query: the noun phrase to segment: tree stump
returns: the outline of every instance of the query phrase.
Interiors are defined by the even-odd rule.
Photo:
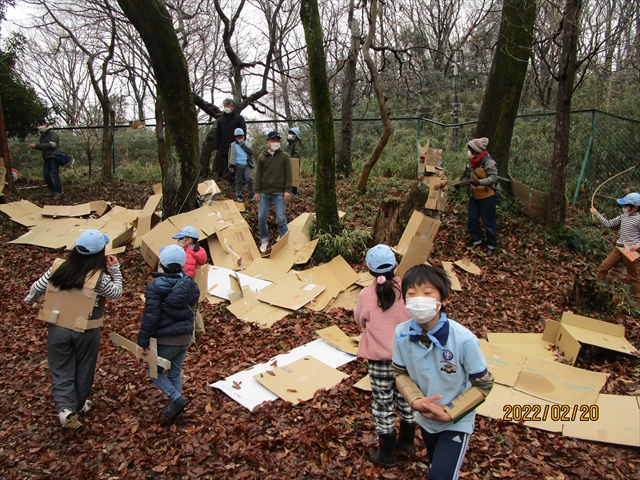
[[[378,214],[373,227],[372,245],[383,244],[390,246],[396,246],[399,240],[401,233],[399,219],[400,201],[396,198],[390,198],[382,201]]]
[[[406,196],[405,201],[399,213],[399,223],[402,225],[407,224],[414,211],[420,211],[424,213],[424,206],[428,198],[428,190],[425,188],[421,188],[421,183],[417,182]]]
[[[603,282],[587,276],[576,276],[574,282],[572,296],[574,303],[577,307],[600,312],[609,312],[615,310],[615,296],[609,287]]]

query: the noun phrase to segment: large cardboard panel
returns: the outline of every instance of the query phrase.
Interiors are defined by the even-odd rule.
[[[201,196],[216,194],[221,193],[221,191],[214,180],[206,180],[199,184],[197,188],[198,194]]]
[[[248,225],[246,221],[238,209],[236,203],[232,200],[223,200],[219,201],[212,201],[207,207],[212,211],[219,213],[223,220],[233,225]]]
[[[299,187],[300,185],[301,170],[300,167],[300,159],[298,158],[291,158],[292,174],[292,187]]]
[[[526,355],[520,354],[510,350],[488,342],[480,338],[479,343],[488,365],[488,369],[493,375],[496,382],[508,386],[514,386],[522,369],[526,359]]]
[[[558,433],[562,433],[562,424],[559,420],[553,421],[549,413],[551,408],[554,404],[500,384],[495,384],[489,395],[482,404],[477,407],[476,413],[483,416],[496,419],[504,419],[506,413],[513,419],[513,406],[520,407],[521,412],[523,406],[533,407],[535,414],[539,406],[541,412],[538,414],[539,421],[527,421],[523,422],[526,426],[552,432]],[[546,408],[547,416],[542,419]]]
[[[544,339],[543,334],[537,333],[498,333],[488,332],[487,337],[490,344],[496,344],[502,348],[531,357],[540,357],[552,361],[558,357],[553,351],[553,343]]]
[[[234,225],[217,232],[217,236],[223,249],[236,258],[241,257],[241,267],[245,268],[252,264],[255,259],[262,258],[249,227],[246,225]]]
[[[514,196],[521,203],[526,214],[534,218],[543,216],[546,212],[548,207],[549,195],[546,193],[532,189],[528,186],[516,181],[510,174],[510,182]],[[568,205],[568,200],[565,196],[565,205]]]
[[[426,209],[442,211],[446,211],[446,206],[447,188],[439,188],[437,189],[434,187],[435,183],[441,182],[441,179],[437,176],[428,176],[423,179],[423,183],[429,187],[429,191],[427,200],[424,206]]]
[[[157,269],[159,263],[160,247],[171,245],[176,242],[172,237],[178,233],[179,229],[168,220],[162,222],[152,230],[142,237],[142,241],[140,246],[141,254],[148,265],[153,269]]]
[[[247,275],[272,281],[277,282],[284,278],[291,269],[295,262],[295,256],[293,248],[289,243],[289,231],[280,240],[273,245],[269,258],[257,258],[243,271]]]
[[[18,223],[24,226],[29,227],[36,225],[41,214],[42,208],[26,200],[20,200],[20,201],[4,204],[0,204],[0,211],[6,214],[13,222]]]
[[[138,219],[142,212],[141,210],[131,210],[117,205],[113,207],[107,213],[101,216],[101,220],[115,221],[128,224],[132,224],[137,225]],[[158,219],[159,222],[159,216]]]
[[[271,284],[271,282],[245,275],[214,265],[209,268],[208,274],[207,291],[209,295],[213,295],[228,300],[230,291],[232,291],[230,277],[235,277],[239,281],[241,285],[250,287],[253,292],[257,292],[262,290]]]
[[[453,268],[453,263],[451,262],[443,261],[442,264],[445,271],[451,282],[452,290],[457,291],[462,291],[462,287],[460,282]]]
[[[110,210],[114,205],[110,203],[103,200],[93,201],[89,202],[91,211],[98,217],[102,216]]]
[[[430,218],[417,211],[414,211],[406,227],[398,244],[394,249],[398,254],[405,255],[414,236],[418,236],[423,237],[432,243],[435,236],[441,223],[441,222]]]
[[[433,241],[421,236],[416,235],[412,238],[406,251],[396,271],[397,276],[402,277],[411,267],[425,263],[434,245]]]
[[[358,342],[347,336],[338,326],[334,325],[329,327],[315,331],[317,334],[328,343],[346,353],[357,356],[358,352]]]
[[[349,376],[310,356],[306,356],[301,359],[287,365],[254,375],[254,379],[284,400],[297,404],[302,400],[308,400],[312,398],[316,391],[323,388],[328,390]]]
[[[578,417],[584,414],[588,421],[577,420],[564,423],[562,435],[588,440],[640,447],[640,410],[637,396],[623,396],[600,394],[597,399],[594,406],[588,405],[589,411],[588,416],[581,405],[578,413]]]
[[[238,262],[238,258],[233,256],[224,250],[217,236],[212,236],[207,239],[207,241],[211,258],[214,265],[232,270],[237,270],[241,268]]]
[[[601,389],[604,385],[608,375],[603,373],[589,371],[536,357],[528,357],[520,374],[514,388],[525,393],[556,403],[570,405],[589,405],[594,404]]]
[[[347,310],[354,310],[356,305],[358,296],[362,289],[362,287],[356,286],[349,288],[345,291],[338,294],[338,295],[332,303],[326,307],[325,312],[328,313],[334,309],[339,308],[343,308]]]
[[[88,202],[84,204],[75,205],[71,206],[67,206],[47,205],[43,207],[41,213],[43,216],[60,217],[78,217],[87,216],[91,214],[91,206]]]
[[[354,383],[353,387],[364,391],[368,391],[371,392],[372,390],[370,379],[369,375],[367,375],[364,377],[355,384]]]
[[[337,296],[341,292],[358,280],[358,275],[340,255],[325,264],[303,271],[297,272],[298,278],[304,282],[324,285],[326,289],[306,307],[318,312],[324,310]]]
[[[464,270],[475,275],[481,275],[482,273],[481,269],[467,258],[463,258],[465,259],[455,261],[453,264]]]
[[[278,282],[266,287],[258,298],[260,301],[291,310],[298,310],[304,306],[319,295],[325,288],[324,286],[307,283],[298,280],[294,272],[290,272]]]
[[[181,229],[187,226],[193,226],[198,229],[201,240],[223,230],[231,224],[223,220],[218,212],[206,205],[197,209],[170,217],[169,220],[177,227]]]
[[[134,243],[136,246],[140,245],[142,237],[148,233],[160,220],[160,217],[155,213],[162,199],[162,194],[157,194],[149,197],[144,207],[137,220],[136,239]]]
[[[70,218],[62,218],[57,220],[33,227],[31,230],[22,236],[8,243],[17,244],[24,244],[44,247],[54,249],[60,249],[66,247],[70,249],[75,245],[75,242],[80,233],[86,229],[86,221],[80,219]]]
[[[242,295],[226,308],[239,319],[247,322],[254,323],[263,328],[269,328],[276,322],[289,315],[292,311],[258,301],[256,294],[252,292],[249,286],[242,287]]]

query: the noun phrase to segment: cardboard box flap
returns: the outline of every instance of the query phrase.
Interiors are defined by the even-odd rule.
[[[267,303],[291,310],[297,310],[301,308],[319,295],[325,288],[325,286],[306,283],[299,281],[294,272],[290,272],[278,282],[271,285],[262,290],[258,299],[263,302]]]
[[[337,256],[328,263],[303,271],[297,272],[298,279],[308,283],[324,285],[326,287],[324,291],[306,307],[314,311],[321,311],[328,307],[333,300],[343,291],[358,280],[358,275],[341,256]]]
[[[215,181],[210,179],[211,180],[206,180],[198,185],[197,190],[199,196],[202,196],[221,193],[220,189],[217,185]]]
[[[457,291],[462,291],[462,287],[460,282],[453,268],[453,263],[451,262],[443,261],[442,264],[445,271],[451,282],[452,290]]]
[[[349,376],[327,365],[311,356],[307,356],[287,365],[269,370],[264,373],[260,373],[254,376],[257,381],[284,400],[297,404],[300,400],[310,400],[318,389],[329,389]]]
[[[553,343],[545,340],[543,334],[535,333],[498,333],[488,332],[487,337],[490,344],[496,344],[503,348],[514,352],[523,354],[529,357],[540,357],[552,361],[558,356],[552,351]]]
[[[574,314],[570,312],[564,312],[561,323],[572,336],[579,342],[633,355],[639,355],[634,346],[625,339],[625,329],[622,325],[605,322],[595,319]]]
[[[226,308],[238,319],[248,322],[255,323],[259,326],[265,328],[271,327],[274,323],[290,314],[290,310],[283,309],[266,303],[260,302],[257,298],[256,294],[252,292],[250,286],[246,286],[242,288],[242,296],[237,300],[232,303]]]
[[[357,356],[358,350],[358,342],[357,342],[345,334],[337,325],[318,330],[316,332],[321,338],[333,346],[346,353]]]
[[[149,197],[143,209],[138,216],[136,224],[136,241],[134,242],[136,246],[140,245],[143,236],[147,234],[152,228],[158,224],[160,220],[160,216],[155,214],[155,212],[159,207],[162,197],[161,193]]]
[[[207,241],[211,258],[214,265],[231,270],[236,270],[240,268],[237,257],[233,256],[224,250],[217,236],[212,236],[207,239]]]
[[[487,362],[488,369],[493,375],[496,382],[508,386],[514,386],[521,372],[527,357],[526,356],[501,347],[496,344],[492,344],[483,339],[479,340],[481,349]]]
[[[411,240],[396,271],[396,275],[402,278],[404,275],[411,267],[425,263],[434,245],[432,240],[418,235],[416,235]]]
[[[251,265],[255,259],[261,258],[261,255],[257,247],[251,231],[247,225],[233,225],[217,233],[217,236],[223,249],[237,259],[241,259],[239,266],[245,268]]]
[[[481,269],[467,258],[463,258],[465,259],[455,261],[453,264],[464,270],[475,275],[481,275],[482,273]]]
[[[560,404],[573,405],[589,405],[594,404],[600,391],[607,379],[608,375],[603,373],[589,371],[536,357],[528,357],[515,385],[515,389],[542,399]]]
[[[257,258],[244,270],[244,274],[277,282],[284,278],[294,265],[295,261],[295,257],[293,249],[288,243],[289,237],[289,231],[286,235],[273,245],[269,259],[261,258]]]
[[[113,203],[110,203],[103,200],[93,201],[89,202],[91,211],[98,217],[102,216],[110,210],[114,205]]]
[[[417,211],[414,211],[407,225],[397,246],[392,249],[401,255],[405,255],[414,236],[420,236],[425,238],[432,243],[441,223],[441,222],[430,218]]]
[[[365,287],[372,285],[375,279],[368,271],[364,271],[359,273],[359,278],[357,282],[356,282],[358,286]]]
[[[241,286],[249,287],[253,293],[260,291],[271,284],[271,282],[264,280],[237,273],[232,270],[213,265],[208,270],[207,293],[224,299],[229,300],[229,294],[232,290],[231,285],[230,276],[237,278]]]
[[[153,270],[157,269],[159,261],[160,248],[164,246],[172,245],[176,242],[172,237],[178,233],[179,229],[168,220],[165,220],[142,237],[140,247],[141,253],[144,259]]]
[[[362,289],[361,287],[357,287],[353,288],[350,288],[343,292],[339,293],[335,299],[323,310],[327,313],[336,308],[343,308],[347,310],[354,310],[356,305],[358,296]]]
[[[91,214],[91,206],[89,203],[79,204],[80,205],[67,206],[47,205],[43,207],[41,213],[43,216],[60,217],[78,217],[87,216]]]

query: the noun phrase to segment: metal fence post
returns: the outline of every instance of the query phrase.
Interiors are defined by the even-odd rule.
[[[595,131],[595,125],[596,111],[591,109],[592,118],[591,119],[591,127],[590,136],[584,158],[576,188],[573,198],[572,204],[575,205],[579,194],[581,185],[583,181],[587,163],[590,163],[590,161],[594,139]]]

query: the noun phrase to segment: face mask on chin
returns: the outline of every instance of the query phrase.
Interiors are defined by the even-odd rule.
[[[406,306],[407,310],[415,321],[421,325],[426,324],[436,317],[440,309],[442,304],[434,298],[428,297],[414,297],[406,299]]]

